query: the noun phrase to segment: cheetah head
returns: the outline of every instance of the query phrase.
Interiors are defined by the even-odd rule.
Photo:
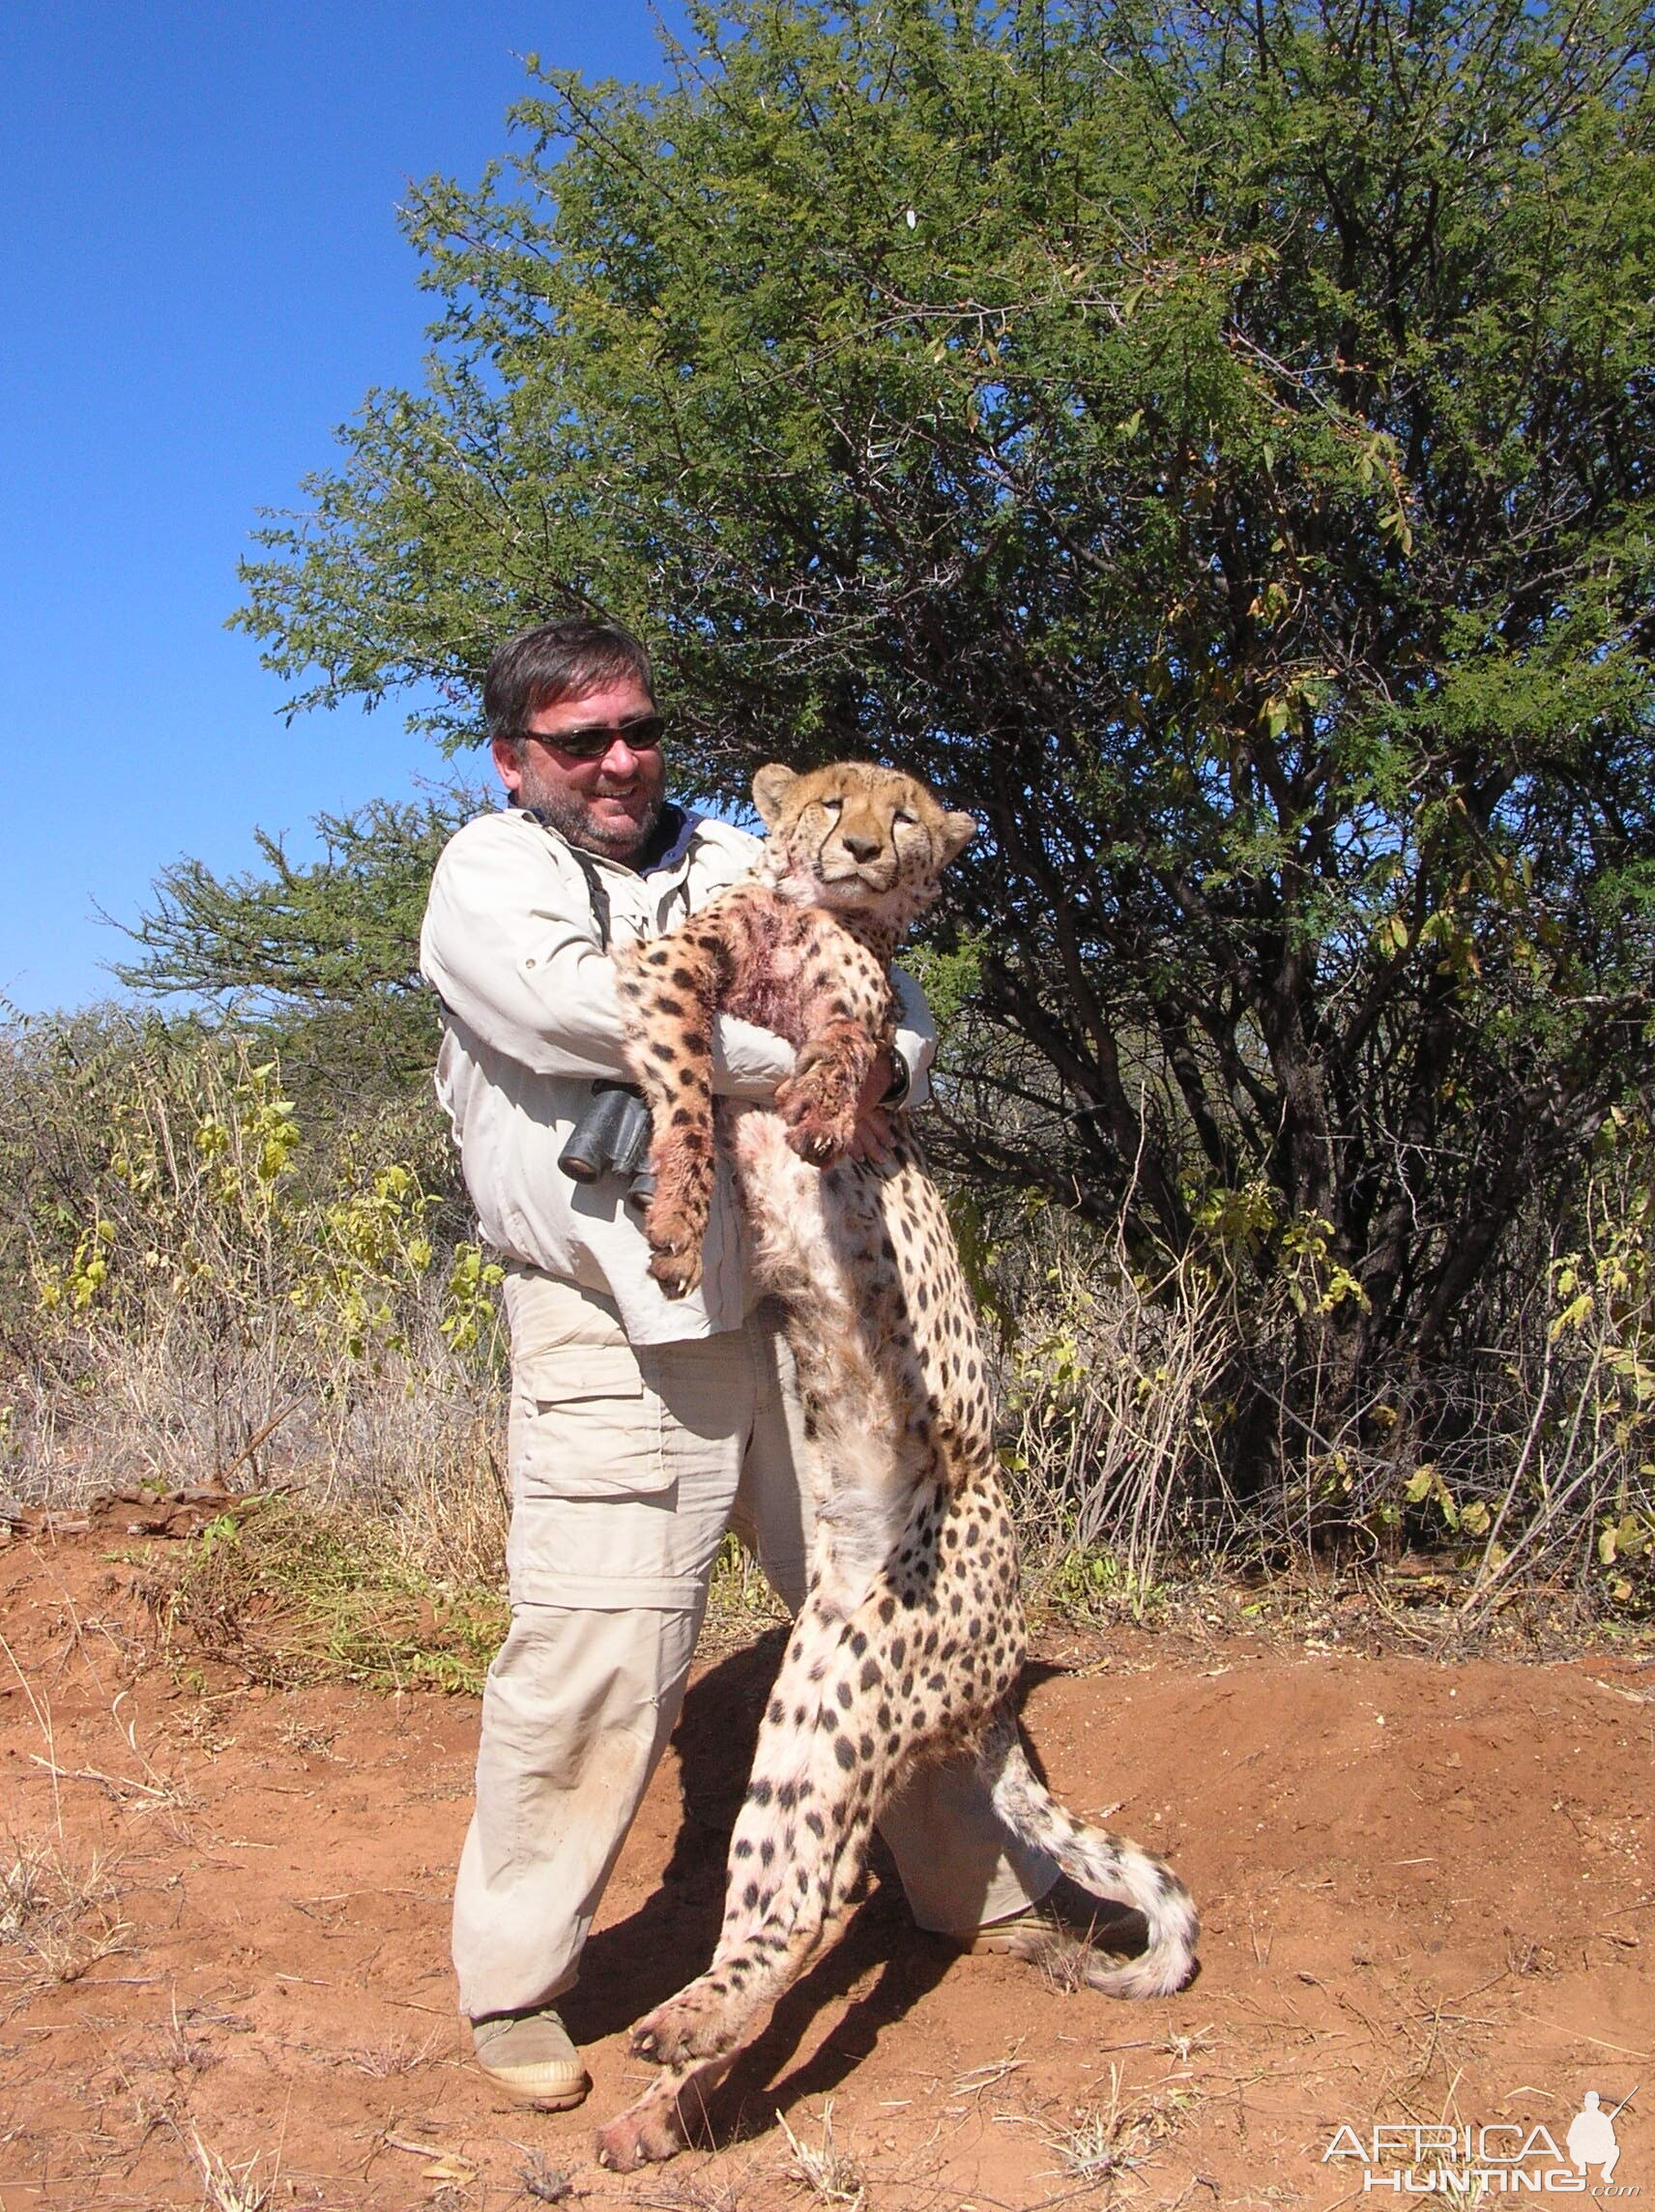
[[[860,762],[842,762],[799,774],[777,763],[759,769],[753,782],[754,800],[769,834],[764,871],[782,895],[798,903],[867,912],[900,927],[937,897],[941,873],[973,835],[977,825],[970,815],[946,810],[924,783],[903,772]]]

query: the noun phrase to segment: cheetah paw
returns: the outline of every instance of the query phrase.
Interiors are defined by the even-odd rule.
[[[646,1231],[652,1254],[648,1270],[671,1298],[681,1298],[695,1288],[703,1278],[702,1250],[706,1222],[697,1223],[680,1208],[653,1205],[647,1218]]]
[[[729,1996],[722,1988],[693,1983],[634,2025],[628,2042],[633,2054],[669,2067],[715,2057],[726,2052],[730,2040]]]
[[[650,1275],[655,1279],[669,1298],[677,1299],[685,1296],[701,1283],[703,1271],[700,1250],[657,1249],[653,1252],[649,1266]]]
[[[687,2145],[688,2137],[676,2097],[669,2087],[657,2083],[632,2106],[595,2131],[597,2163],[616,2172],[632,2172],[644,2165],[670,2160]]]
[[[849,1151],[856,1130],[855,1102],[832,1097],[832,1091],[841,1087],[796,1078],[777,1087],[775,1105],[787,1126],[787,1141],[794,1151],[808,1163],[820,1167],[833,1164]]]

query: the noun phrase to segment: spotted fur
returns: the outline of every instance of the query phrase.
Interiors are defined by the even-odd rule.
[[[1150,1932],[1144,1955],[1118,1965],[1089,1952],[1085,1978],[1117,1995],[1148,1996],[1179,1989],[1192,1972],[1198,1926],[1188,1894],[1162,1860],[1066,1814],[1031,1771],[1012,1703],[1026,1649],[1014,1535],[999,1484],[988,1370],[947,1218],[904,1116],[894,1117],[894,1163],[883,1170],[846,1157],[866,1075],[894,1029],[889,965],[896,944],[975,828],[909,775],[852,762],[798,776],[776,765],[759,771],[753,791],[770,835],[756,872],[670,935],[618,955],[636,1075],[653,1109],[657,1192],[647,1222],[656,1278],[678,1295],[697,1281],[714,1166],[710,1037],[720,1008],[775,1029],[797,1046],[796,1071],[769,1110],[721,1104],[718,1120],[736,1164],[760,1281],[783,1301],[823,1501],[815,1573],[766,1713],[749,1789],[732,1839],[724,1927],[710,1969],[634,2027],[632,2049],[663,2069],[640,2100],[598,2133],[599,2157],[621,2170],[674,2154],[706,2095],[772,2003],[823,1944],[860,1873],[874,1820],[915,1765],[973,1750],[1002,1819],[1091,1895],[1140,1910]]]

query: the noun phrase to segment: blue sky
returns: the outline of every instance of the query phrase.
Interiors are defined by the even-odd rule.
[[[0,999],[30,1012],[113,994],[102,966],[123,948],[94,909],[131,919],[164,863],[188,853],[222,871],[251,864],[254,823],[310,849],[308,820],[445,773],[434,746],[404,732],[399,710],[310,715],[283,727],[280,682],[260,668],[252,642],[222,627],[239,600],[235,569],[260,508],[297,505],[299,478],[331,459],[333,431],[373,384],[416,381],[430,310],[394,217],[407,179],[441,171],[470,180],[505,143],[504,109],[523,87],[523,53],[597,75],[656,76],[654,21],[645,0],[15,0],[0,12],[0,71],[10,110],[0,148],[7,222],[0,243],[6,337],[0,352]]]

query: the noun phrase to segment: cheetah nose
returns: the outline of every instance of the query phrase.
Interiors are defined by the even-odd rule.
[[[865,862],[877,857],[881,850],[881,841],[876,837],[844,834],[842,841],[849,854],[858,862]]]

